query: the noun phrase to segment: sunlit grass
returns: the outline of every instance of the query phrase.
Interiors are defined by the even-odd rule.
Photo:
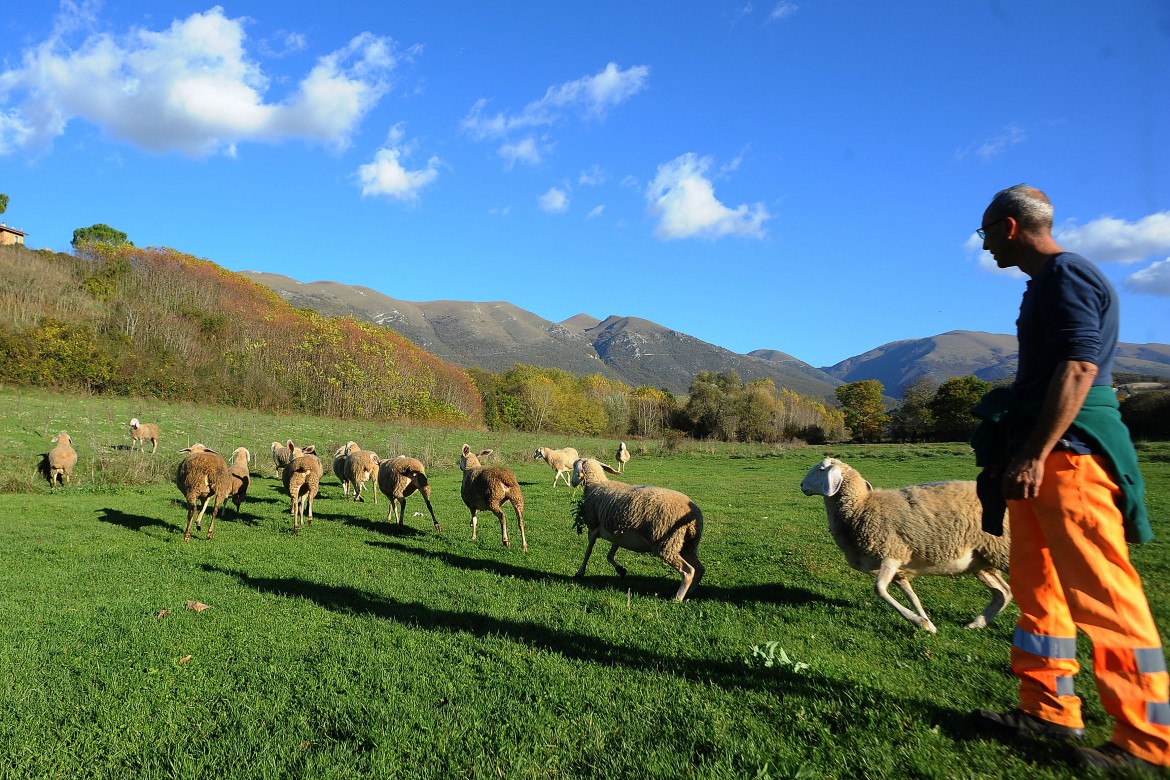
[[[918,632],[874,596],[870,578],[849,569],[827,533],[822,502],[799,493],[803,472],[827,453],[848,460],[878,487],[974,475],[971,453],[962,445],[789,448],[688,444],[671,453],[656,442],[637,442],[625,480],[683,489],[705,510],[706,530],[700,553],[708,575],[685,604],[671,603],[678,576],[653,558],[620,552],[630,576],[617,579],[598,547],[584,581],[573,580],[585,542],[572,531],[572,495],[531,452],[536,445],[567,446],[609,458],[614,442],[253,415],[250,411],[3,391],[0,401],[0,658],[0,777],[474,777],[615,778],[1074,777],[1074,771],[1054,748],[1010,746],[972,739],[965,722],[972,707],[1012,707],[1015,683],[1007,665],[1014,606],[983,632],[961,628],[986,604],[988,593],[974,578],[924,578],[915,585],[940,634]],[[406,530],[386,525],[386,503],[343,501],[337,480],[326,477],[314,524],[295,538],[266,445],[289,437],[327,452],[350,438],[381,453],[424,456],[434,485],[433,501],[444,531],[436,535],[417,496],[409,500]],[[201,534],[182,544],[186,513],[171,478],[179,449],[197,439],[224,452],[246,445],[255,453],[253,489],[240,517],[222,517],[210,542]],[[502,547],[497,523],[481,512],[479,541],[472,543],[455,461],[461,442],[498,449],[497,461],[516,471],[525,494],[529,553]],[[1132,550],[1161,627],[1170,626],[1170,561],[1163,538],[1170,534],[1170,445],[1150,444],[1141,449],[1158,541]],[[53,432],[71,432],[81,454],[76,485],[52,495],[32,470]],[[129,454],[126,424],[132,415],[163,425],[158,455]],[[1083,643],[1081,683],[1092,738],[1105,739],[1110,728],[1088,677],[1092,657]],[[186,608],[188,600],[210,605],[200,613]]]

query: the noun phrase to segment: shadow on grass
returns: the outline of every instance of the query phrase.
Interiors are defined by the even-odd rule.
[[[590,572],[596,566],[606,574],[588,574],[580,580],[574,577],[575,572],[554,573],[517,565],[494,559],[479,559],[441,551],[424,550],[390,541],[368,541],[367,545],[389,549],[435,560],[458,569],[487,572],[503,577],[512,577],[523,580],[541,580],[568,583],[595,590],[627,590],[640,596],[672,598],[681,579],[664,565],[662,577],[639,575],[616,576],[603,554],[596,551],[590,560]],[[818,593],[777,583],[758,584],[730,588],[707,584],[706,580],[688,593],[687,600],[717,601],[734,605],[761,603],[796,606],[819,603],[842,607],[854,606],[852,602],[828,598]],[[424,531],[414,535],[425,535]]]
[[[106,508],[99,510],[99,521],[116,525],[134,531],[139,531],[147,527],[158,527],[170,530],[174,530],[177,526],[158,518],[125,513],[118,510]]]
[[[641,647],[623,645],[583,633],[555,630],[536,622],[499,618],[472,612],[435,609],[423,604],[391,598],[347,586],[327,585],[293,577],[253,577],[243,571],[202,563],[202,570],[235,578],[242,586],[263,594],[305,599],[336,613],[375,617],[415,629],[466,635],[485,640],[503,639],[550,652],[572,660],[609,667],[617,666],[654,675],[664,674],[729,690],[765,690],[778,695],[821,701],[827,698],[849,702],[851,708],[880,713],[888,704],[889,692],[820,674],[814,668],[801,671],[753,666],[745,660],[727,660],[658,654]],[[930,720],[962,734],[966,716],[928,702],[900,697],[900,702],[927,711]],[[689,605],[678,605],[678,610],[687,610]],[[679,648],[683,652],[693,652],[693,648]]]
[[[395,522],[388,522],[384,519],[374,520],[359,517],[347,516],[339,520],[346,525],[382,535],[394,537],[418,537],[425,536],[429,530],[432,534],[430,525],[425,531],[406,524],[400,526]],[[371,544],[382,544],[377,541]]]

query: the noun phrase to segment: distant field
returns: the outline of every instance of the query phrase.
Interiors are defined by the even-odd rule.
[[[265,416],[245,411],[0,389],[0,773],[0,778],[86,777],[109,778],[689,778],[1059,778],[1076,776],[1056,748],[1013,748],[971,738],[965,722],[972,707],[1012,707],[1015,684],[1007,663],[1015,606],[983,632],[962,629],[989,599],[975,578],[923,578],[915,585],[940,634],[918,632],[874,596],[870,578],[848,569],[826,530],[823,503],[799,493],[800,477],[826,453],[843,457],[878,487],[975,476],[965,445],[780,447],[634,442],[626,481],[670,486],[690,494],[704,510],[706,578],[685,604],[671,602],[679,577],[654,558],[621,552],[629,577],[616,578],[599,544],[583,581],[573,580],[585,543],[572,529],[572,496],[531,453],[534,446],[567,446],[610,459],[616,442]],[[336,479],[327,475],[313,525],[296,538],[267,449],[272,440],[292,437],[327,454],[350,438],[384,455],[410,453],[426,460],[443,533],[415,515],[401,533],[385,524],[387,502],[345,502]],[[240,517],[220,518],[211,542],[202,534],[183,545],[186,512],[171,480],[181,447],[198,440],[225,453],[244,445],[254,452],[252,493]],[[473,543],[459,493],[458,448],[463,442],[500,451],[492,461],[515,469],[525,493],[529,553],[522,553],[509,506],[511,549],[503,548],[495,519],[481,512],[479,540]],[[1164,637],[1170,628],[1170,443],[1141,446],[1157,541],[1132,550]],[[81,455],[76,484],[51,496],[34,465],[59,430],[69,431]],[[1104,740],[1110,730],[1091,681],[1089,645],[1081,643],[1082,693],[1092,739]],[[164,429],[157,456],[130,453],[127,423],[133,415]],[[407,515],[426,509],[412,496]]]

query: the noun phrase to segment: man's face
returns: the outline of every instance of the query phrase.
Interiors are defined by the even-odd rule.
[[[998,213],[989,207],[984,213],[981,225],[984,234],[983,243],[983,249],[991,253],[998,267],[1003,268],[1015,267],[1016,263],[1011,257],[1010,246],[1007,240],[1007,234],[1010,228],[1008,218]]]

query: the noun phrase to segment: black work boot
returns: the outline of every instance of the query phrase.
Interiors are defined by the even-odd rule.
[[[972,724],[976,731],[982,734],[1000,739],[1042,738],[1066,741],[1084,739],[1084,728],[1064,726],[1043,720],[1017,708],[1011,711],[1003,713],[979,709],[972,712]]]

